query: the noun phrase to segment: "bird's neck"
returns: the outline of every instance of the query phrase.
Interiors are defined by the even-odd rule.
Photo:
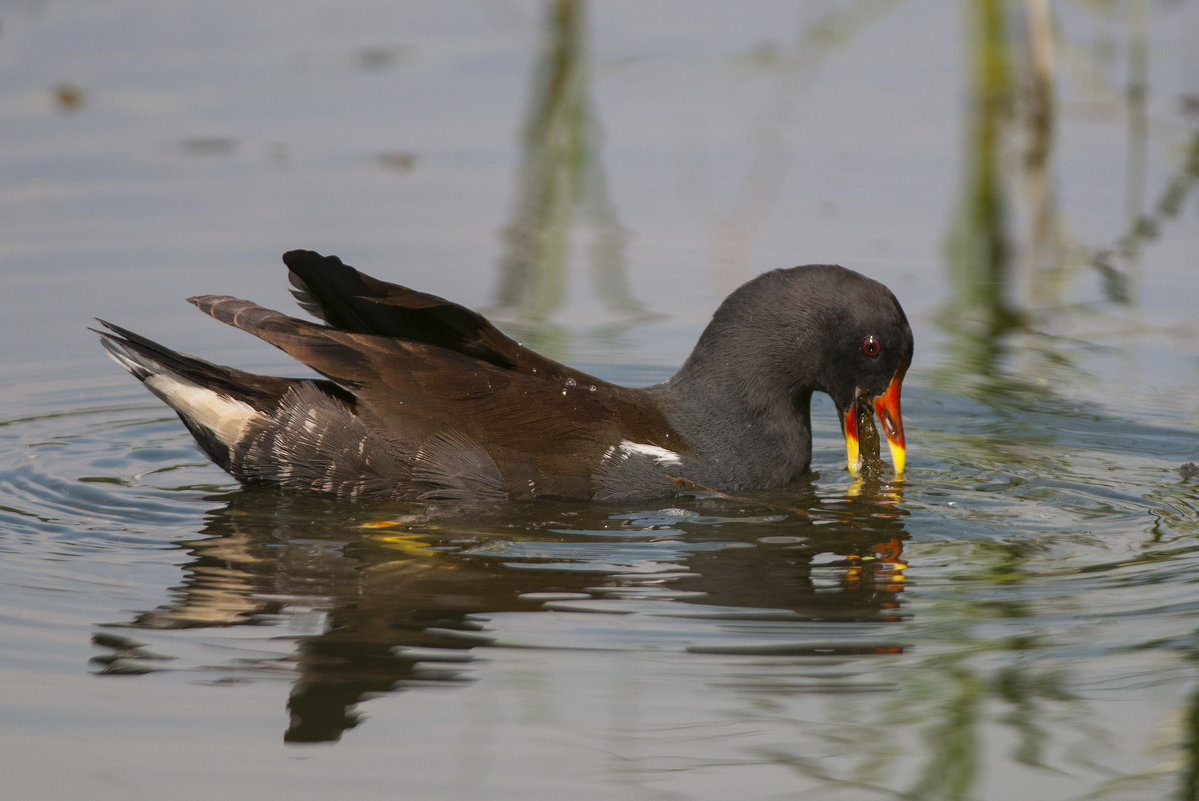
[[[738,363],[706,360],[701,364],[691,359],[675,376],[650,390],[661,397],[675,427],[712,474],[693,477],[698,482],[714,486],[749,488],[779,485],[791,481],[808,469],[811,453],[810,406],[811,390],[804,388],[794,391],[742,371]]]

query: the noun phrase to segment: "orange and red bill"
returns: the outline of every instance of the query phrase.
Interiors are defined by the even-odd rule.
[[[860,395],[844,413],[842,423],[847,452],[847,463],[851,474],[858,475],[862,465],[862,458],[858,417],[859,408],[863,407],[868,411],[863,417],[869,422],[868,412],[871,406],[878,418],[884,435],[890,448],[895,476],[903,474],[906,453],[900,403],[902,381],[907,367],[906,363],[900,366],[883,392],[872,398]]]

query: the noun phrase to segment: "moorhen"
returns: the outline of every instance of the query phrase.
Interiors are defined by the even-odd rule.
[[[738,288],[722,303],[679,372],[659,385],[634,389],[608,383],[533,352],[505,335],[481,315],[448,300],[368,277],[334,257],[296,250],[283,255],[299,305],[325,322],[302,320],[230,296],[194,296],[190,302],[217,319],[265,339],[326,378],[296,379],[255,375],[177,352],[103,320],[102,342],[112,357],[176,412],[208,456],[240,482],[332,496],[495,501],[547,497],[619,501],[665,495],[691,485],[723,492],[783,486],[808,470],[811,455],[810,396],[816,390],[830,395],[841,418],[851,472],[859,468],[858,419],[872,428],[871,406],[890,446],[896,476],[904,469],[905,444],[900,411],[900,386],[913,354],[913,335],[899,302],[884,285],[840,266],[813,265],[768,271]]]

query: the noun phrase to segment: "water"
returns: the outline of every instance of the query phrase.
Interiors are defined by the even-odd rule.
[[[1050,106],[1027,71],[1031,6],[964,5],[953,15],[932,3],[703,5],[305,6],[113,2],[29,2],[1,11],[0,305],[0,763],[11,798],[467,798],[1190,799],[1199,796],[1199,479],[1185,465],[1199,461],[1196,174],[1199,17],[1191,6],[1057,7]],[[817,402],[814,473],[795,486],[736,499],[684,495],[634,507],[543,502],[496,507],[342,503],[242,490],[200,456],[177,419],[106,358],[86,329],[95,314],[217,362],[294,375],[285,356],[192,311],[181,299],[202,292],[232,293],[289,308],[279,253],[295,246],[335,252],[365,270],[487,310],[525,341],[611,381],[650,384],[679,365],[717,301],[756,271],[807,261],[842,261],[890,284],[912,318],[918,351],[904,388],[909,467],[903,482],[848,477],[831,403]]]

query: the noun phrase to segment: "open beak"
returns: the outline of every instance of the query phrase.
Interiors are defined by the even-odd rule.
[[[900,406],[901,384],[908,365],[904,362],[897,370],[883,393],[868,400],[863,396],[857,398],[844,413],[842,421],[847,451],[847,463],[851,474],[858,475],[862,462],[860,435],[868,438],[868,448],[873,451],[871,458],[877,458],[877,434],[873,431],[859,431],[859,411],[864,411],[863,418],[869,425],[869,413],[871,405],[878,418],[890,448],[895,476],[903,474],[906,453]]]

